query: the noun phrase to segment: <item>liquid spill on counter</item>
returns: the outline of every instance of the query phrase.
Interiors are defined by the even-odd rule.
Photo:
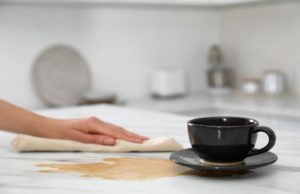
[[[57,164],[37,164],[36,167],[45,167],[51,169],[43,170],[39,170],[39,172],[77,172],[81,174],[81,177],[96,177],[104,179],[115,180],[125,180],[129,181],[146,180],[150,180],[168,177],[181,176],[185,175],[206,176],[229,176],[234,174],[230,172],[223,173],[211,171],[202,171],[192,170],[188,168],[180,166],[175,164],[169,160],[165,159],[141,158],[134,158],[124,157],[122,158],[104,158],[101,162],[93,163]]]

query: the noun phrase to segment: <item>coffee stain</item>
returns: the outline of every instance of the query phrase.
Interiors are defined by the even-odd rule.
[[[162,159],[136,158],[131,158],[125,157],[123,158],[104,158],[103,161],[95,163],[77,164],[38,164],[35,166],[42,167],[48,167],[53,169],[47,170],[41,170],[38,172],[79,172],[84,177],[99,177],[104,179],[117,180],[147,180],[184,175],[182,174],[190,169],[173,164],[170,160]]]
[[[200,176],[231,176],[236,174],[236,172],[205,171],[193,170],[189,168],[183,167],[175,164],[169,160],[165,159],[141,158],[134,158],[125,157],[121,158],[104,158],[101,162],[93,163],[66,164],[37,164],[36,167],[45,167],[51,169],[43,170],[39,170],[39,172],[77,172],[81,174],[81,177],[96,177],[104,179],[113,180],[140,181],[143,180],[150,180],[171,177],[187,175]]]

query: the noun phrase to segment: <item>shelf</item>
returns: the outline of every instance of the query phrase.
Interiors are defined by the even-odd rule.
[[[120,5],[124,5],[128,4],[133,5],[185,5],[206,6],[211,6],[215,7],[228,5],[232,5],[243,4],[260,2],[273,1],[271,0],[0,0],[0,5],[11,4],[43,4],[47,5],[58,4],[87,4],[85,5],[92,4],[103,4]]]

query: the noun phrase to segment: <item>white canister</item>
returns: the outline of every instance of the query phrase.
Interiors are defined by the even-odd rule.
[[[163,98],[182,96],[186,94],[187,90],[186,82],[186,78],[184,70],[175,68],[173,69],[164,69],[156,70],[153,74],[151,80],[151,92],[153,96]]]
[[[286,91],[286,84],[285,77],[282,71],[278,70],[266,70],[264,74],[262,85],[263,91],[265,94],[277,96],[275,95],[281,95],[285,93]]]

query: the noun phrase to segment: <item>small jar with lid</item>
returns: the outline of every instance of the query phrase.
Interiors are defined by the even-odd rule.
[[[268,95],[277,96],[282,95],[286,93],[286,82],[284,74],[282,71],[275,69],[269,69],[271,70],[266,70],[264,73],[262,85],[263,92]]]
[[[245,94],[249,94],[253,95],[261,93],[261,80],[257,78],[245,78],[242,82],[242,90]]]
[[[210,48],[208,58],[209,67],[207,71],[207,79],[208,87],[211,88],[230,88],[231,86],[231,77],[232,77],[230,69],[223,64],[223,58],[220,47],[217,45],[215,45]]]

